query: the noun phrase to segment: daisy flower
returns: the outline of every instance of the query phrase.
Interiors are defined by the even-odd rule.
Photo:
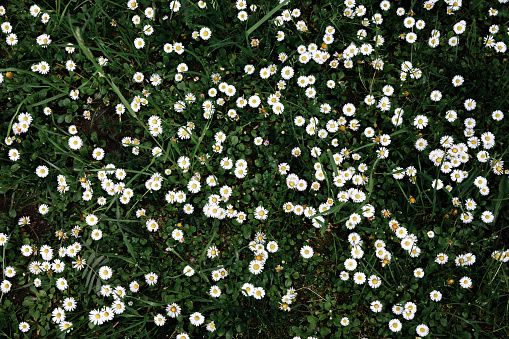
[[[255,287],[253,290],[252,296],[256,299],[260,300],[261,299],[265,296],[265,290],[261,287]]]
[[[428,125],[428,119],[426,116],[422,115],[417,115],[414,120],[414,126],[419,129],[422,129]]]
[[[371,288],[376,288],[380,287],[382,282],[380,277],[373,275],[371,275],[368,279],[368,283]]]
[[[133,10],[133,11],[138,8],[138,4],[136,0],[129,0],[127,3],[127,5],[128,9]]]
[[[8,266],[4,268],[4,274],[9,278],[10,278],[14,277],[16,273],[14,267]]]
[[[74,298],[72,297],[67,297],[69,298],[65,298],[62,304],[63,304],[64,309],[69,312],[71,312],[75,310],[77,306],[77,304]]]
[[[206,27],[202,27],[199,32],[200,36],[203,40],[209,40],[212,34],[210,28]]]
[[[145,40],[144,42],[143,38],[136,38],[134,41],[134,45],[136,49],[140,49],[144,47],[145,45]]]
[[[439,253],[436,258],[435,261],[437,263],[442,265],[448,262],[448,256],[444,253]]]
[[[54,309],[51,314],[52,316],[52,320],[53,322],[58,324],[63,321],[65,320],[66,314],[65,316],[65,312],[62,308],[58,307]]]
[[[461,278],[459,282],[461,287],[464,288],[470,288],[472,285],[472,280],[470,278],[465,276],[466,277]]]
[[[462,85],[464,83],[464,79],[461,75],[457,75],[453,77],[452,82],[452,83],[454,87],[458,87]]]
[[[210,332],[214,332],[216,330],[216,326],[213,320],[212,322],[208,323],[206,327],[206,330]]]
[[[151,272],[145,275],[145,279],[148,285],[151,286],[157,283],[158,277],[155,273]]]
[[[191,266],[187,265],[188,266],[185,266],[183,270],[183,274],[184,274],[189,277],[193,276],[195,272],[193,268]]]
[[[154,316],[154,321],[155,325],[159,326],[163,326],[165,324],[166,320],[166,319],[162,314],[158,314]]]
[[[266,209],[262,206],[259,206],[255,209],[254,214],[255,219],[260,220],[266,220],[268,216],[268,210]]]
[[[34,4],[30,8],[30,14],[35,17],[37,17],[40,13],[41,12],[40,7]]]
[[[36,173],[38,177],[43,178],[47,177],[48,173],[49,175],[49,170],[47,166],[43,165],[41,165],[36,168]]]
[[[249,265],[249,269],[250,273],[257,275],[261,273],[263,271],[264,267],[263,263],[258,261],[259,260],[252,260]]]
[[[29,331],[30,329],[30,325],[26,322],[20,322],[19,325],[19,330],[25,333]]]
[[[365,283],[366,279],[366,275],[362,272],[356,272],[353,277],[354,282],[359,285],[361,285]]]
[[[167,305],[166,310],[166,311],[169,317],[173,318],[177,318],[180,315],[181,309],[176,303],[174,303]]]
[[[465,100],[464,105],[465,109],[468,111],[474,110],[476,107],[476,101],[470,98]]]
[[[416,332],[417,336],[422,337],[424,337],[428,335],[429,334],[429,330],[428,326],[424,324],[421,324],[416,327]]]
[[[189,318],[191,324],[197,327],[203,324],[205,320],[204,316],[199,312],[194,312],[196,313],[191,314]]]
[[[430,292],[430,297],[432,301],[438,302],[442,299],[442,295],[441,292],[440,292],[436,290],[432,290],[434,291]]]
[[[397,332],[401,331],[402,327],[402,326],[401,322],[397,319],[392,319],[389,323],[389,329],[393,332]]]
[[[370,307],[370,308],[374,313],[378,313],[382,311],[383,307],[382,303],[379,301],[378,300],[371,302]]]
[[[99,275],[103,280],[107,280],[111,278],[113,272],[111,268],[107,266],[102,266],[98,271]]]
[[[218,286],[215,285],[211,287],[209,291],[210,295],[215,298],[219,298],[222,292]]]
[[[300,253],[303,258],[308,259],[312,257],[314,253],[314,251],[312,247],[306,245],[301,248]]]

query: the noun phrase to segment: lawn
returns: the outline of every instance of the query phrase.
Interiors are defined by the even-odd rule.
[[[299,0],[235,1],[101,0],[0,1],[0,336],[7,338],[296,338],[507,338],[509,334],[509,170],[505,166],[509,148],[509,72],[508,68],[509,20],[508,0],[316,1]]]

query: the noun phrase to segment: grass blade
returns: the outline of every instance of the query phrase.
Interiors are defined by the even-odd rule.
[[[248,30],[246,33],[246,37],[247,37],[255,30],[272,16],[275,12],[279,10],[285,5],[289,2],[289,0],[285,0],[273,9],[268,13]]]

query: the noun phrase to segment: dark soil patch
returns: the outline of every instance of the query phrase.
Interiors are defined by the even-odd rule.
[[[30,225],[21,228],[19,232],[27,232],[29,236],[35,240],[37,240],[42,237],[51,230],[51,226],[38,211],[38,206],[35,199],[28,202],[31,203],[18,212],[18,216],[28,216],[30,219]]]
[[[5,212],[9,211],[11,204],[16,211],[15,218],[19,219],[26,216],[30,218],[30,224],[24,227],[20,227],[19,231],[22,233],[27,232],[28,236],[36,241],[45,234],[50,231],[50,226],[43,216],[38,211],[37,199],[29,197],[13,201],[12,201],[10,196],[0,197],[0,210]]]
[[[106,153],[115,154],[122,156],[123,151],[119,141],[119,134],[123,132],[126,137],[131,130],[126,131],[127,127],[119,118],[114,109],[114,107],[106,106],[104,102],[93,102],[89,110],[91,115],[90,121],[80,116],[75,123],[79,131],[83,133],[91,141],[92,134],[96,133],[99,141],[104,140],[106,144],[103,148]]]

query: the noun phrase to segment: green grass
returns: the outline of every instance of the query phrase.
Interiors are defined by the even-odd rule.
[[[126,1],[41,2],[37,19],[30,14],[31,1],[17,0],[6,4],[0,23],[11,23],[11,33],[0,32],[0,135],[0,240],[1,254],[0,336],[7,338],[83,337],[174,338],[186,332],[191,338],[219,337],[234,338],[415,338],[418,326],[425,323],[432,338],[504,338],[509,335],[508,224],[507,137],[508,55],[486,47],[484,40],[490,34],[497,43],[508,45],[507,5],[497,2],[472,1],[447,15],[447,4],[439,1],[428,11],[421,2],[392,3],[386,12],[376,2],[355,1],[366,9],[362,16],[346,17],[344,2],[270,1],[246,6],[247,20],[241,22],[235,2],[213,0],[202,4],[183,0],[175,13],[169,2],[138,0],[134,11]],[[98,326],[89,320],[90,312],[116,306],[114,297],[102,295],[103,286],[124,288],[123,311]],[[446,135],[465,158],[456,168],[464,178],[457,181],[443,164],[456,160],[441,143]],[[74,297],[78,307],[64,313],[71,331],[64,333],[51,314],[67,297]],[[48,265],[60,259],[66,268],[34,273],[33,263],[45,264],[40,251],[45,244],[55,251]],[[329,54],[324,62],[299,62],[299,46]],[[391,225],[416,237],[419,256],[405,249]],[[278,251],[256,253],[250,249],[262,232],[260,243],[277,242]],[[385,96],[387,86],[393,86],[389,110],[364,102],[370,94],[378,104]],[[405,317],[392,312],[393,305],[414,302],[418,311]],[[417,80],[410,73],[402,80],[402,65],[406,60],[423,73]],[[215,199],[225,217],[206,214],[204,208]],[[262,289],[264,297],[244,296],[244,283]],[[411,10],[413,19],[425,22],[423,30],[403,25]],[[476,255],[474,265],[456,265],[455,260],[466,254]],[[182,43],[184,53],[165,53],[164,44]],[[81,246],[77,257],[59,256],[60,249]],[[265,264],[259,275],[249,271],[258,254]],[[47,74],[32,71],[32,66],[44,60],[51,68]],[[178,318],[169,317],[166,307],[174,302],[182,309]],[[280,309],[290,288],[296,290],[288,311]],[[275,95],[285,110],[276,115],[268,99]],[[433,49],[428,42],[433,30],[440,31],[440,44]],[[194,326],[189,316],[198,311],[206,318],[202,325]],[[377,258],[376,241],[383,241],[389,256]],[[27,113],[32,120],[24,131],[14,128]],[[47,33],[52,41],[46,48],[36,43],[39,35]],[[259,96],[259,106],[237,104],[239,98],[249,99]],[[488,195],[475,185],[477,177],[487,178]],[[430,119],[422,130],[413,123],[418,114]],[[312,246],[315,255],[308,259],[300,255],[302,246]],[[324,33],[333,28],[334,42],[322,46]],[[350,44],[362,49],[345,65]],[[315,76],[314,83],[299,87],[300,76]],[[125,177],[105,172],[107,164],[124,171]],[[84,145],[73,150],[68,141],[78,135]],[[401,320],[402,328],[394,333],[388,324],[393,319]],[[344,261],[356,256],[357,267],[349,272]],[[219,91],[222,82],[235,89],[234,96]],[[24,257],[21,246],[29,245],[39,252]],[[465,33],[456,34],[453,26],[465,19]],[[259,71],[275,66],[276,73],[264,79]],[[418,34],[416,43],[407,43],[403,36],[411,32]],[[471,98],[477,102],[475,110],[467,110],[463,102]],[[446,265],[435,262],[439,252],[449,255]],[[384,308],[375,314],[369,306],[378,299]],[[362,24],[379,12],[384,22]],[[303,191],[290,187],[291,174],[298,176],[293,185],[305,184]],[[207,117],[203,104],[209,99],[215,109]],[[412,165],[417,175],[396,178]],[[204,41],[198,32],[207,26],[212,36]],[[239,159],[245,161],[247,173],[236,173]],[[170,193],[187,195],[181,202],[171,202]],[[443,293],[440,302],[430,300],[433,289]],[[342,109],[349,102],[357,108],[352,116]],[[439,89],[443,98],[433,102],[429,93]],[[419,137],[428,141],[424,151],[415,147]],[[294,76],[283,79],[284,66],[291,66]],[[265,220],[255,213],[258,206],[269,211]],[[301,15],[277,23],[287,11]],[[64,177],[68,191],[60,193],[59,175]],[[218,285],[222,295],[215,299],[208,291]],[[397,108],[403,109],[401,125],[394,122]],[[13,32],[19,41],[11,47],[6,39]],[[39,177],[37,167],[46,166],[50,175]],[[467,118],[476,119],[472,132],[464,125]],[[284,211],[288,202],[305,213]],[[465,78],[461,86],[452,86],[456,74]],[[87,260],[80,271],[74,267],[78,257]],[[152,272],[159,277],[153,286],[145,277]],[[371,62],[379,57],[385,65],[376,70]],[[157,327],[155,316],[164,315],[166,324]],[[102,277],[105,265],[112,269],[112,278]],[[137,71],[145,75],[141,84],[132,79]],[[328,102],[333,112],[321,113],[320,106]],[[104,150],[104,159],[93,158],[96,148]],[[189,186],[197,180],[202,187],[194,194]],[[216,245],[219,255],[210,259],[208,250]],[[231,169],[220,164],[225,156],[234,164]],[[355,273],[365,274],[366,282],[357,284]],[[462,288],[463,277],[471,278],[473,286]],[[62,277],[69,285],[61,291],[56,286]],[[150,123],[154,117],[161,121],[156,133]],[[143,38],[145,47],[135,48],[134,39]],[[378,288],[370,287],[370,277],[382,282]],[[453,122],[445,116],[452,109],[458,114]],[[483,221],[484,211],[492,212],[492,222]],[[157,222],[157,231],[148,231],[147,222]],[[460,39],[456,47],[447,43],[453,35]],[[155,73],[163,80],[159,85],[150,83]],[[432,180],[440,180],[444,187],[435,191]],[[69,59],[77,65],[72,72],[65,68]],[[100,219],[96,225],[86,221],[91,214]],[[416,268],[424,269],[423,278],[413,276]],[[150,25],[155,33],[145,36],[144,26]],[[254,74],[245,73],[246,64],[255,66]],[[478,158],[483,150],[490,156],[489,162]],[[219,144],[215,136],[221,132],[227,140]],[[389,135],[391,142],[383,146],[381,135]],[[196,271],[191,277],[184,273],[187,265]],[[361,53],[366,43],[374,50],[368,54]],[[184,62],[189,70],[179,73],[177,67]],[[24,333],[19,326],[25,321],[31,329]],[[80,91],[77,101],[70,97],[71,90]],[[488,131],[494,144],[482,142]],[[280,164],[291,167],[286,174],[279,171]],[[151,19],[144,12],[149,6],[155,14]],[[310,151],[317,146],[322,153],[315,157]],[[51,15],[47,24],[40,21],[45,13]],[[439,163],[432,155],[444,150]],[[351,196],[346,202],[340,197],[347,190]],[[116,113],[120,103],[126,109],[122,115]],[[313,97],[306,94],[310,86],[317,92]],[[397,6],[403,6],[405,15],[397,15]],[[367,32],[364,40],[357,34],[362,28]],[[300,115],[306,122],[301,126],[295,122]],[[140,110],[130,105],[138,97]],[[477,135],[477,148],[468,143]],[[228,275],[216,281],[223,268]],[[388,157],[377,154],[385,146]],[[82,194],[90,187],[90,201]],[[135,281],[140,288],[133,292],[130,287]],[[280,53],[286,53],[286,62],[279,61]],[[44,203],[50,212],[38,212]],[[353,236],[363,241],[354,247]],[[376,34],[386,41],[377,45]],[[8,278],[9,266],[17,273]],[[494,118],[499,109],[505,118]],[[96,229],[103,235],[94,241]],[[13,150],[21,156],[11,160]],[[342,175],[344,186],[335,181]],[[109,59],[103,66],[98,58]],[[137,14],[141,24],[132,22]],[[69,44],[76,50],[67,54]],[[206,330],[214,322],[214,332]],[[79,226],[78,238],[72,233]]]

